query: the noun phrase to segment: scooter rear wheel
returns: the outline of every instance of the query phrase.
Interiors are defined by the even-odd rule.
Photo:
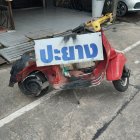
[[[120,92],[124,92],[128,89],[129,83],[130,72],[129,69],[128,70],[125,66],[123,72],[121,79],[113,81],[113,84],[116,90]]]
[[[46,78],[40,73],[34,73],[30,75],[27,77],[27,78],[20,82],[18,84],[20,90],[24,95],[38,97],[38,96],[42,96],[42,95],[46,94],[49,88],[49,84]],[[47,83],[45,87],[43,87],[44,82],[45,83]]]

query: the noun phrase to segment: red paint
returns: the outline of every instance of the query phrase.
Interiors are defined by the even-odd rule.
[[[109,42],[103,32],[102,30],[102,39],[104,50],[104,60],[102,61],[97,61],[94,69],[93,70],[92,74],[84,76],[81,77],[84,79],[88,79],[92,80],[93,84],[98,85],[96,84],[100,84],[101,80],[106,76],[106,79],[109,81],[117,80],[121,78],[123,70],[124,64],[125,66],[126,59],[123,53],[116,52],[114,48],[112,48]],[[30,65],[22,70],[17,76],[17,82],[19,82],[26,78],[27,76],[33,72],[38,71],[42,72],[48,79],[51,84],[52,84],[54,88],[58,88],[63,85],[64,85],[69,82],[69,78],[64,76],[62,73],[62,71],[59,65],[55,66],[49,66],[41,67],[37,67],[35,62],[30,62]],[[78,74],[81,72],[77,71],[73,71],[72,73],[76,78],[76,74]]]

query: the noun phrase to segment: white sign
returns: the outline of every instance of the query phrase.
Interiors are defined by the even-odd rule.
[[[35,50],[37,66],[40,67],[40,66],[57,65],[74,63],[85,62],[90,61],[103,60],[103,50],[101,33],[99,32],[97,33],[93,33],[87,34],[77,35],[75,39],[74,40],[71,36],[69,39],[70,40],[65,40],[64,37],[60,37],[48,39],[35,40]]]

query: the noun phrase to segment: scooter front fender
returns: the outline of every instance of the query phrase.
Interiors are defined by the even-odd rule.
[[[106,79],[109,81],[119,80],[122,76],[123,71],[125,63],[126,63],[126,58],[124,54],[122,53],[117,53],[115,57],[113,59],[109,60],[108,69],[107,67],[106,75]]]

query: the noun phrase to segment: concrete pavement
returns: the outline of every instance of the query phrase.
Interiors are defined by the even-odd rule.
[[[106,131],[97,139],[100,140],[130,140],[139,140],[140,138],[140,120],[140,109],[139,111],[140,105],[140,91],[135,97],[128,105],[117,117],[110,125]]]
[[[15,88],[11,89],[12,88],[8,87],[9,78],[10,74],[10,69],[8,68],[9,69],[0,70],[0,119],[1,119],[15,111],[35,100],[36,99],[30,98],[29,98],[21,94],[16,84]]]
[[[138,92],[134,99],[128,104],[128,105],[118,116],[110,125],[106,131],[100,136],[98,140],[119,140],[136,140],[140,139],[140,121],[140,109],[139,111],[140,105],[140,92]]]
[[[131,72],[130,85],[134,87],[137,91],[131,99],[127,102],[122,107],[120,111],[116,117],[112,118],[111,122],[108,123],[100,133],[98,140],[118,140],[116,139],[123,140],[137,140],[140,138],[139,127],[139,118],[140,114],[139,107],[140,89],[140,58],[138,57],[140,54],[140,46],[138,46],[137,49],[135,49],[127,53],[128,62],[127,65],[131,68]],[[135,63],[136,62],[138,63]]]

